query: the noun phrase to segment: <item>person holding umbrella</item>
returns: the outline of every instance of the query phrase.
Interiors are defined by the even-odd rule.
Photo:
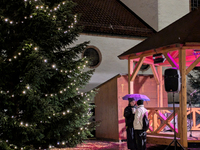
[[[136,145],[134,131],[133,123],[136,109],[135,101],[134,98],[128,98],[129,103],[127,107],[124,110],[124,114],[126,126],[127,140],[127,145],[128,149],[135,150],[136,150]]]
[[[147,134],[145,130],[143,130],[143,119],[144,115],[146,115],[148,119],[148,112],[146,108],[145,108],[143,104],[143,100],[138,100],[137,103],[138,107],[135,113],[134,123],[135,135],[136,144],[139,149],[137,150],[146,150],[146,134]]]

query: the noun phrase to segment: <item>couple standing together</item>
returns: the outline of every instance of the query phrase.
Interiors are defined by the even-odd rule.
[[[128,98],[129,103],[127,107],[125,108],[124,113],[125,120],[126,124],[127,140],[127,145],[128,149],[135,150],[146,150],[146,131],[142,130],[143,126],[143,117],[145,114],[148,118],[148,112],[146,108],[144,108],[143,101],[144,100],[138,100],[137,102],[134,99],[135,98]],[[137,104],[137,106],[136,107],[136,102]]]

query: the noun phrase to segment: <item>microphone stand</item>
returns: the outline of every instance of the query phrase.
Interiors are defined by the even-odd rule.
[[[192,109],[191,102],[193,97],[193,93],[196,93],[194,92],[193,92],[189,95],[191,96],[190,99],[189,103],[190,113],[190,133],[189,137],[192,137],[198,140],[198,138],[193,136],[192,135],[192,130],[191,121],[192,115],[191,117],[192,113]],[[194,124],[194,123],[193,122],[193,124]]]

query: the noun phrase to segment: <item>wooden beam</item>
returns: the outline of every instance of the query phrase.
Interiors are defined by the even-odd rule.
[[[145,58],[143,62],[143,63],[148,64],[154,64],[154,61],[152,59],[146,58]],[[135,62],[138,62],[140,59],[141,58],[137,58],[132,60]]]
[[[152,55],[157,53],[157,51],[160,53],[166,53],[172,51],[178,50],[179,48],[174,46],[174,47],[167,48],[156,50],[152,50],[146,51],[142,53],[140,53],[133,55],[130,56],[131,59],[135,59],[141,57],[143,57],[152,56]]]
[[[183,46],[182,48],[187,49],[200,49],[200,45],[185,45],[187,46]]]
[[[186,50],[184,49],[180,49],[179,52],[179,64],[181,79],[181,89],[179,93],[179,99],[180,115],[179,113],[180,118],[179,127],[180,139],[180,143],[183,147],[187,149],[188,145],[187,138],[187,94],[186,76]]]
[[[131,76],[130,81],[134,81],[135,78],[143,62],[145,58],[146,57],[141,57],[138,63],[137,63]]]
[[[157,69],[157,70],[159,81],[158,93],[159,93],[158,101],[159,107],[163,107],[164,106],[163,101],[164,103],[163,98],[163,79],[162,70],[162,66],[158,66]]]
[[[134,89],[133,88],[133,81],[131,81],[131,75],[133,72],[133,59],[132,61],[129,57],[128,62],[128,92],[129,94],[133,94],[134,90],[133,92]]]
[[[186,75],[200,62],[200,56],[186,69]]]
[[[154,77],[156,81],[157,86],[159,83],[159,79],[155,66],[152,64],[150,64],[150,66],[152,70]]]
[[[175,61],[173,57],[168,53],[164,53],[164,55],[167,60],[171,65],[173,67],[179,68],[179,66]]]
[[[179,52],[178,49],[177,51],[173,51],[171,54],[172,57],[175,58],[178,56]]]

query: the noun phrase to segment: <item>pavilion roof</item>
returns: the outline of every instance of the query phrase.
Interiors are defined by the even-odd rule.
[[[137,45],[131,48],[120,55],[118,57],[121,59],[127,59],[131,55],[135,55],[138,53],[145,52],[151,50],[159,50],[160,48],[169,47],[173,45],[181,45],[179,44],[185,45],[193,43],[196,43],[200,45],[200,9],[197,9],[187,14],[178,20],[156,33],[152,36],[143,41]]]

